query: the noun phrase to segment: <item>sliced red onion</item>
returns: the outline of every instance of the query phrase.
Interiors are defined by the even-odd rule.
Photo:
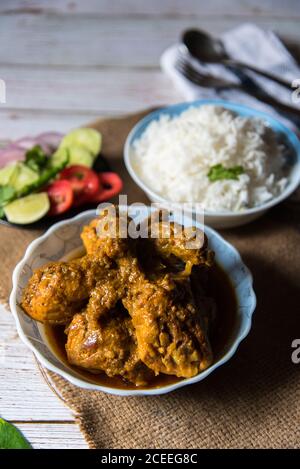
[[[25,157],[26,151],[37,145],[40,145],[44,152],[48,155],[52,154],[54,150],[58,147],[64,135],[58,132],[46,132],[41,134],[36,137],[28,136],[21,138],[13,142],[1,142],[0,149],[0,167],[4,166],[8,163],[15,161],[23,160]]]
[[[29,136],[18,139],[14,143],[17,145],[27,150],[38,144],[37,138]]]
[[[12,141],[10,141],[8,142],[0,148],[0,152],[8,151],[13,150],[20,150],[24,151],[25,149],[16,143]]]
[[[36,137],[32,137],[28,136],[30,137],[24,137],[14,142],[16,143],[16,144],[26,150],[28,150],[37,145],[39,145],[47,155],[50,154],[52,149],[51,150],[50,146],[43,142],[40,142],[38,138]]]
[[[54,149],[58,148],[59,145],[61,141],[64,136],[62,133],[56,132],[46,132],[37,136],[36,138],[41,144],[45,144]]]
[[[4,148],[0,149],[0,167],[2,167],[9,163],[16,161],[22,160],[25,158],[25,154],[26,150],[22,148],[15,144],[10,144]]]
[[[7,147],[11,142],[10,140],[1,140],[0,143],[0,149],[3,149]]]

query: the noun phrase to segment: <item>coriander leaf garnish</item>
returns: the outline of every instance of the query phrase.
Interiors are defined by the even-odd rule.
[[[211,182],[228,179],[237,180],[240,175],[245,172],[243,167],[241,166],[234,166],[229,168],[225,168],[222,164],[217,164],[213,166],[212,166],[209,171],[207,175],[207,176]]]
[[[26,152],[25,159],[25,164],[33,170],[37,172],[39,172],[47,165],[48,159],[47,155],[45,153],[41,147],[42,146],[36,145]]]
[[[62,157],[59,162],[55,162],[55,165],[51,164],[53,163],[51,158],[47,158],[47,165],[40,172],[39,179],[31,184],[28,185],[19,191],[16,198],[25,196],[40,189],[47,184],[56,177],[59,172],[60,172],[65,168],[69,161],[69,155],[68,151],[66,151],[63,159]]]
[[[0,206],[2,206],[6,203],[7,203],[14,198],[16,190],[11,186],[7,185],[4,186],[0,186]]]

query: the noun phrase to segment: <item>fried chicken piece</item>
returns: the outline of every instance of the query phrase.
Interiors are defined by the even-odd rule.
[[[105,372],[108,376],[115,376],[119,375],[139,386],[146,384],[153,377],[153,373],[144,365],[139,356],[134,328],[130,317],[119,300],[125,295],[125,288],[118,276],[114,278],[104,280],[98,283],[91,293],[89,302],[84,313],[75,315],[67,331],[68,337],[66,348],[68,359],[71,364],[86,368],[95,372],[100,370]]]
[[[211,265],[211,255],[207,247],[207,240],[198,248],[188,250],[185,244],[186,238],[175,237],[173,232],[168,240],[164,237],[166,227],[160,222],[158,239],[145,240],[148,255],[163,265],[162,270],[154,269],[151,276],[144,269],[137,254],[140,241],[127,237],[128,218],[115,213],[108,214],[105,210],[99,218],[94,220],[83,230],[82,237],[87,253],[83,258],[74,261],[52,263],[36,271],[24,291],[22,305],[25,311],[35,319],[53,324],[70,324],[66,349],[70,363],[86,368],[90,371],[104,371],[110,376],[120,375],[138,385],[145,384],[152,374],[164,373],[184,377],[191,377],[208,367],[213,360],[203,320],[206,316],[200,307],[196,307],[191,290],[189,277],[193,265]],[[180,277],[178,270],[167,273],[166,265],[175,266],[179,261],[185,265],[184,272]],[[121,302],[131,317],[117,313]],[[105,230],[109,225],[116,230],[112,233]],[[175,224],[170,229],[175,230]]]
[[[120,376],[138,386],[146,385],[154,376],[152,372],[142,362],[139,357],[134,329],[132,323],[131,318],[119,312],[119,308],[113,308],[108,314],[101,316],[97,324],[93,322],[88,322],[86,313],[76,314],[67,330],[68,337],[66,346],[66,350],[69,362],[74,365],[84,368],[93,373],[105,372],[109,377]]]
[[[109,301],[95,309],[87,310],[87,316],[89,320],[97,321],[117,300],[121,300],[131,316],[137,339],[139,356],[144,363],[157,374],[161,372],[182,377],[191,377],[208,367],[212,361],[212,356],[204,325],[201,320],[201,312],[196,308],[188,281],[175,281],[171,275],[162,275],[158,273],[150,279],[142,271],[138,261],[129,245],[129,239],[120,239],[117,231],[113,243],[114,251],[109,251],[112,244],[110,239],[106,242],[105,238],[99,237],[95,229],[97,222],[93,221],[87,228],[83,238],[86,249],[90,254],[97,244],[97,253],[103,252],[107,255],[112,255],[118,267],[118,276],[114,284],[103,286],[102,298],[109,296]],[[176,244],[172,239],[170,245],[159,244],[159,248],[168,256],[174,252],[186,262],[201,263],[207,263],[207,242],[201,253],[197,250],[192,253],[186,252],[182,243]]]
[[[105,208],[98,217],[90,222],[90,224],[84,227],[81,236],[86,252],[90,255],[99,258],[106,256],[111,259],[117,259],[126,255],[130,249],[134,251],[135,240],[130,239],[127,234],[128,224],[130,223],[130,219],[126,216],[120,215],[117,208],[112,207],[111,210]]]
[[[165,221],[160,221],[152,224],[149,230],[150,234],[149,242],[156,255],[158,256],[170,266],[176,266],[179,259],[185,266],[185,274],[190,275],[193,265],[200,265],[210,267],[213,261],[214,255],[212,251],[208,249],[208,239],[204,232],[197,228],[189,227],[183,227],[175,222]]]
[[[80,311],[88,299],[91,291],[94,287],[99,279],[108,277],[114,275],[110,269],[111,263],[108,258],[104,257],[96,262],[87,255],[79,259],[69,262],[52,262],[36,270],[24,290],[21,302],[21,305],[25,312],[34,319],[43,323],[56,324],[67,324],[75,313]]]
[[[151,282],[141,276],[139,281],[132,284],[128,290],[127,296],[123,299],[123,303],[131,315],[137,338],[139,354],[144,363],[157,374],[162,373],[188,378],[197,374],[212,364],[212,354],[205,327],[201,318],[201,312],[195,306],[188,281],[175,282],[169,274],[155,281]]]
[[[137,342],[134,329],[131,318],[120,301],[126,294],[126,286],[121,280],[119,275],[112,279],[99,282],[91,294],[90,299],[85,312],[85,319],[86,327],[84,344],[82,332],[78,334],[78,341],[74,344],[69,345],[69,340],[68,338],[67,349],[68,356],[73,364],[86,367],[105,371],[108,376],[120,375],[139,386],[147,383],[154,375],[152,371],[148,369],[140,359],[137,347]],[[87,350],[86,343],[90,344],[93,343],[92,351]]]
[[[115,307],[118,301],[124,297],[125,293],[125,286],[121,280],[120,282],[120,277],[121,276],[117,275],[113,278],[109,279],[104,279],[96,285],[90,295],[89,302],[86,309],[86,315],[89,323],[92,328],[96,328],[98,324],[102,317],[106,317]]]

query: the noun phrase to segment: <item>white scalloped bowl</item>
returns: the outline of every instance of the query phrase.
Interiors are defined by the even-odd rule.
[[[245,265],[236,249],[222,238],[213,228],[205,227],[205,231],[209,239],[209,246],[216,252],[216,261],[228,275],[234,288],[237,300],[238,307],[234,329],[231,334],[232,338],[222,356],[207,369],[194,377],[158,388],[146,389],[118,389],[89,382],[73,369],[62,362],[52,349],[45,334],[43,325],[28,317],[19,305],[23,288],[26,286],[34,270],[51,261],[57,261],[82,245],[80,234],[84,225],[88,224],[95,215],[95,211],[91,210],[82,213],[75,217],[55,224],[40,237],[35,240],[29,245],[23,258],[16,267],[13,274],[13,287],[10,297],[10,307],[15,319],[18,332],[23,342],[31,349],[42,366],[60,375],[73,384],[86,389],[103,391],[112,394],[124,396],[133,395],[155,395],[167,393],[181,387],[201,381],[233,356],[242,340],[247,336],[251,327],[251,320],[256,304],[256,298],[253,288],[252,275]],[[134,218],[141,220],[149,215],[151,208],[145,206],[140,208],[138,215],[136,206],[133,213],[128,207],[129,214]],[[184,225],[190,225],[190,219],[184,216]],[[174,214],[174,221],[179,221]],[[198,227],[203,228],[199,223]]]

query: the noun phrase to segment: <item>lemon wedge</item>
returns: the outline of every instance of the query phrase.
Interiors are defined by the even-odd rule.
[[[48,211],[50,207],[49,199],[47,193],[42,192],[40,193],[32,194],[22,198],[16,200],[8,204],[4,208],[4,212],[6,217],[9,222],[17,224],[27,224],[32,223],[42,218]]]

